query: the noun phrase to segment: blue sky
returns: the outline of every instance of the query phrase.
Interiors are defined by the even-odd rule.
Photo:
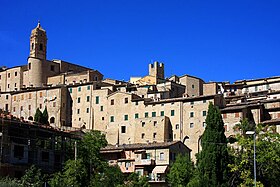
[[[166,76],[188,74],[199,77],[206,81],[233,81],[243,79],[259,78],[273,76],[279,76],[280,58],[280,0],[265,1],[261,0],[124,0],[58,1],[52,0],[44,1],[0,0],[0,66],[5,65],[9,67],[26,64],[29,51],[29,38],[31,30],[37,25],[39,19],[43,28],[47,31],[48,41],[47,55],[48,59],[60,59],[96,69],[103,73],[105,77],[123,80],[128,80],[130,76],[143,76],[147,74],[148,64],[156,60],[164,63]]]

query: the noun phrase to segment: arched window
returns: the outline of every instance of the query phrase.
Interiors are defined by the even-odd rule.
[[[43,44],[40,44],[40,48],[39,48],[42,52],[43,50]]]
[[[32,46],[31,48],[33,51],[34,47],[34,43],[32,43]]]
[[[55,118],[53,117],[50,118],[50,123],[55,123]]]
[[[28,119],[29,120],[33,121],[33,117],[31,116],[29,116]]]

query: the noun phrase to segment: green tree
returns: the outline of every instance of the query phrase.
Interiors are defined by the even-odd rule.
[[[210,102],[208,109],[208,113],[206,118],[206,122],[207,126],[202,136],[201,141],[202,151],[198,154],[198,158],[197,162],[199,178],[201,184],[208,184],[208,186],[227,186],[229,171],[228,165],[229,163],[229,157],[227,145],[227,141],[226,137],[224,133],[225,132],[224,125],[221,114],[218,108],[211,103]]]
[[[193,177],[194,167],[194,166],[189,157],[190,156],[179,154],[176,158],[175,162],[172,165],[169,174],[167,175],[168,183],[175,187],[182,187],[187,185],[192,177]]]
[[[90,173],[95,172],[101,172],[105,165],[106,167],[107,162],[103,161],[103,160],[100,155],[100,150],[101,148],[106,146],[107,145],[107,141],[104,134],[103,135],[100,131],[92,130],[91,131],[86,133],[81,140],[78,145],[78,157],[83,160],[83,161],[88,168]]]
[[[262,124],[258,124],[255,129],[256,137],[256,162],[257,176],[258,186],[270,186],[274,187],[279,186],[280,180],[280,135],[275,132],[275,126],[263,126]],[[253,150],[254,140],[252,135],[247,135],[241,131],[246,125],[247,121],[242,121],[239,125],[235,126],[240,130],[240,134],[237,135],[238,145],[235,149],[232,149],[232,153],[235,157],[234,164],[231,164],[230,167],[233,174],[231,178],[231,183],[234,185],[248,186],[252,186],[254,182],[253,167]]]
[[[7,177],[4,178],[1,178],[0,181],[0,186],[7,187],[20,187],[23,186],[19,183],[21,182],[16,179],[11,178]]]
[[[39,122],[37,123],[42,123],[43,114],[42,113],[38,107],[36,110],[36,112],[34,116],[34,121]]]
[[[48,124],[48,117],[49,119],[47,108],[46,106],[42,114],[42,123],[44,124]]]
[[[79,160],[69,160],[66,162],[62,173],[59,172],[59,173],[54,174],[52,179],[49,182],[52,187],[70,187],[68,186],[76,187],[80,187],[87,186],[87,180],[88,180],[86,168],[82,161],[83,160],[77,159]]]
[[[127,178],[124,184],[119,186],[120,187],[150,187],[150,185],[146,176],[139,176],[139,174],[135,173],[131,173]]]
[[[33,187],[41,187],[43,185],[44,181],[44,176],[42,174],[40,169],[33,165],[27,170],[26,170],[25,174],[21,179],[21,184],[26,187],[32,186]]]

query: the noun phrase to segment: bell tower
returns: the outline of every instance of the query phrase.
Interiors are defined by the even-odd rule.
[[[46,60],[47,43],[47,39],[46,32],[41,26],[39,21],[38,24],[38,25],[32,30],[30,38],[30,53],[29,57],[37,58],[41,59]]]

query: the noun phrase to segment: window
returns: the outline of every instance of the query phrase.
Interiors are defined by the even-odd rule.
[[[161,116],[164,116],[164,111],[162,111],[160,112]]]
[[[23,111],[23,106],[22,107],[21,105],[20,110]]]
[[[43,46],[42,42],[39,46],[39,50],[42,51],[43,51]]]
[[[114,105],[114,99],[111,99],[111,105]]]
[[[49,162],[49,152],[45,151],[42,151],[42,161],[45,162]]]
[[[190,117],[194,117],[194,112],[190,112]]]
[[[138,119],[139,118],[139,114],[137,112],[135,115],[135,119]]]
[[[43,94],[41,91],[39,94],[40,98],[42,98]]]
[[[160,160],[164,160],[164,153],[160,153],[159,161]]]
[[[15,89],[17,86],[16,82],[14,85]]]
[[[142,133],[141,136],[142,139],[146,138],[145,137],[145,133]]]
[[[148,112],[145,112],[145,118],[148,118]]]
[[[106,118],[102,117],[102,121],[104,121],[104,119]]]
[[[146,126],[145,125],[145,122],[142,122],[142,127]]]
[[[110,116],[110,122],[114,122],[114,116]]]
[[[16,108],[14,106],[13,108],[13,112],[15,112]]]
[[[192,101],[191,100],[190,105],[194,105],[194,101]]]
[[[86,113],[89,113],[89,108],[87,108],[86,111]]]
[[[1,74],[0,76],[0,81],[1,79]]]
[[[124,115],[124,120],[127,121],[128,119],[128,115]]]
[[[29,105],[28,108],[28,110],[31,110],[31,105]]]
[[[39,104],[39,108],[42,109],[42,104]]]
[[[255,86],[255,91],[258,91],[258,86]]]
[[[135,105],[138,105],[138,101],[137,102],[136,100]]]
[[[56,107],[56,102],[53,102],[53,107]]]
[[[153,133],[153,139],[157,139],[156,138],[157,133]]]
[[[10,84],[8,84],[7,87],[10,88]]]
[[[241,113],[237,112],[235,114],[236,119],[237,118],[239,118],[239,114]]]
[[[100,106],[100,111],[103,111],[103,106]]]
[[[8,78],[10,78],[10,73],[8,73]]]
[[[14,96],[14,101],[16,101],[16,96]]]
[[[126,126],[121,126],[121,133],[126,133]]]
[[[72,93],[72,88],[69,88],[69,92]]]
[[[79,93],[81,91],[81,87],[79,85],[78,90]]]
[[[194,123],[190,123],[190,128],[193,128],[194,127]]]
[[[171,116],[174,116],[175,115],[175,111],[173,110],[171,110]]]
[[[127,104],[128,102],[128,98],[125,98],[125,99],[124,103]]]
[[[50,66],[51,71],[55,71],[55,66],[53,65]]]
[[[80,103],[81,98],[79,97],[78,96],[77,102]]]
[[[28,64],[28,68],[30,71],[31,67],[31,63]]]
[[[203,103],[206,103],[206,100],[203,100]]]
[[[205,111],[203,111],[203,116],[206,116],[207,114],[207,112]]]
[[[22,93],[21,98],[21,100],[24,100],[24,95]]]
[[[152,112],[152,117],[156,117],[156,112]]]
[[[99,96],[96,96],[96,104],[99,104]]]
[[[31,93],[29,93],[29,97],[27,98],[32,99],[32,97]]]
[[[91,101],[90,100],[90,96],[87,96],[87,102]]]
[[[179,129],[179,124],[176,124],[175,128],[178,129]]]
[[[7,101],[9,97],[7,94],[6,97]]]
[[[15,72],[15,76],[17,76],[17,72]]]
[[[192,89],[196,88],[195,87],[193,83],[192,85]]]
[[[87,88],[87,90],[90,90],[90,85],[88,85]]]
[[[157,121],[154,121],[153,125],[154,124],[155,127],[157,125]]]
[[[77,109],[77,114],[81,113],[80,112],[80,109]]]
[[[14,158],[22,159],[24,156],[24,146],[16,145],[14,145]]]
[[[225,112],[223,115],[224,120],[226,117],[227,119],[227,114]]]

